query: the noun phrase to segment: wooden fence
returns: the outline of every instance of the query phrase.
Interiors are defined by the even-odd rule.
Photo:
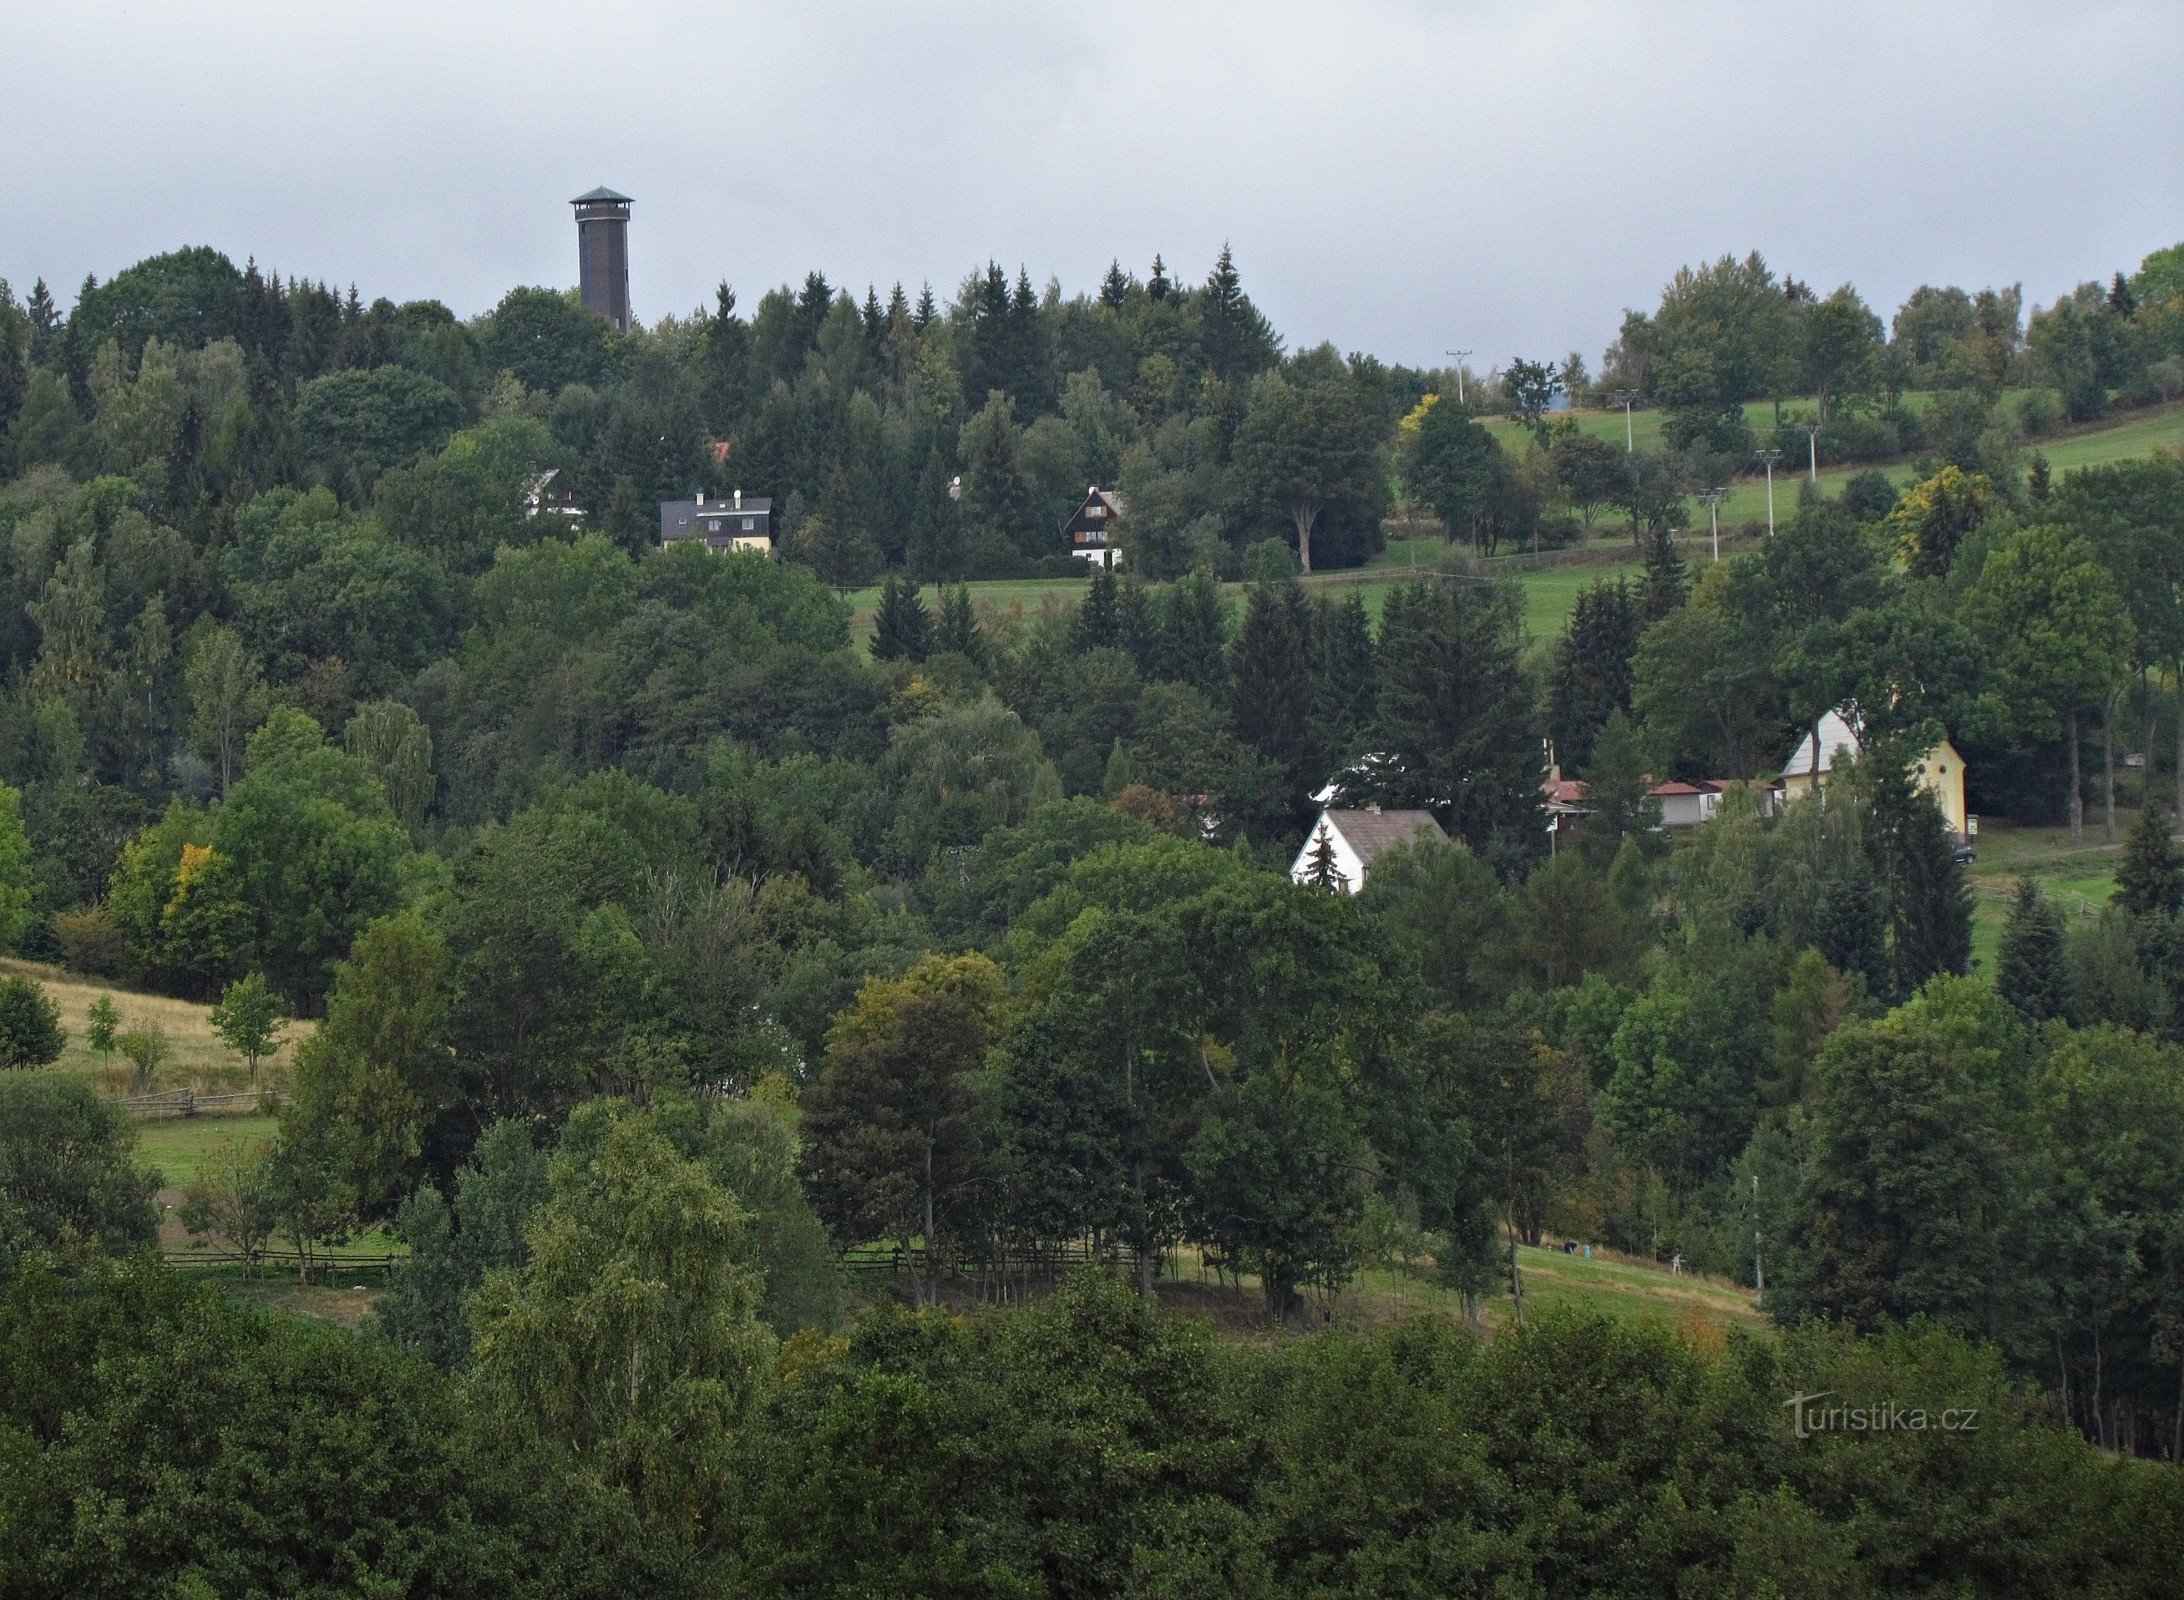
[[[263,1107],[276,1107],[286,1102],[286,1094],[278,1091],[256,1090],[214,1093],[201,1093],[189,1088],[122,1098],[118,1104],[132,1114],[146,1119],[169,1116],[186,1117],[197,1115],[244,1115]]]
[[[166,1264],[177,1268],[237,1265],[252,1267],[307,1269],[314,1273],[330,1273],[340,1270],[363,1272],[385,1272],[407,1258],[392,1252],[363,1253],[315,1250],[307,1255],[294,1249],[264,1248],[254,1251],[169,1247],[161,1253]]]

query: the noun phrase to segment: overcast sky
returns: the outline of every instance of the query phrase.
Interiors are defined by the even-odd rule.
[[[987,256],[1084,290],[1116,255],[1142,275],[1156,252],[1193,281],[1230,240],[1248,289],[1294,346],[1322,341],[1420,364],[1467,346],[1476,365],[1579,348],[1593,361],[1628,306],[1648,306],[1679,263],[1750,248],[1823,290],[1851,279],[1885,315],[1918,283],[2022,283],[2038,302],[2184,237],[2184,2],[1761,4],[1518,0],[1196,3],[585,4],[503,0],[141,4],[4,0],[0,64],[0,272],[22,292],[42,274],[66,303],[80,279],[186,243],[399,299],[434,297],[473,315],[517,283],[574,283],[572,196],[602,182],[635,196],[631,293],[641,319],[691,308],[725,277],[744,302],[816,265],[841,285],[932,282],[942,296]]]

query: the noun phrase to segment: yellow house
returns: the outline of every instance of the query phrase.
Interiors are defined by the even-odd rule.
[[[1839,757],[1846,761],[1857,757],[1862,743],[1853,715],[1840,708],[1827,713],[1819,723],[1817,757],[1814,734],[1807,733],[1782,771],[1780,779],[1784,803],[1791,802],[1823,783]],[[1959,838],[1967,836],[1968,826],[1965,792],[1965,762],[1952,743],[1945,738],[1912,763],[1912,777],[1915,785],[1933,796],[1950,830]]]

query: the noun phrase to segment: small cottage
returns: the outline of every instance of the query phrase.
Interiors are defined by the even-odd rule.
[[[1448,836],[1430,812],[1422,810],[1385,810],[1375,804],[1360,810],[1324,810],[1294,861],[1290,873],[1293,882],[1357,893],[1364,887],[1374,860],[1392,847],[1425,839],[1447,844]]]
[[[1118,492],[1102,489],[1095,485],[1088,488],[1085,500],[1064,524],[1063,531],[1073,555],[1095,566],[1112,568],[1118,565],[1121,552],[1112,539],[1113,530],[1125,514],[1126,502]]]
[[[1785,805],[1823,785],[1838,763],[1852,762],[1862,750],[1861,730],[1854,710],[1846,707],[1830,711],[1820,719],[1817,734],[1807,732],[1781,772],[1780,785]],[[1915,786],[1933,796],[1949,829],[1959,840],[1969,835],[1964,759],[1946,737],[1912,763],[1911,776]]]

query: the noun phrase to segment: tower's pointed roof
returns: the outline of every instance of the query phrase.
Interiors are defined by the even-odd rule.
[[[623,195],[604,186],[600,186],[575,198],[570,204],[605,203],[615,203],[634,204],[630,197]]]

